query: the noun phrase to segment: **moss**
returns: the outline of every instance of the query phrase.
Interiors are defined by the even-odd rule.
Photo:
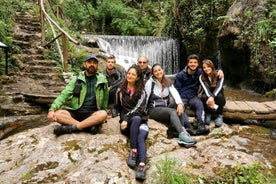
[[[47,163],[43,163],[38,165],[33,169],[27,172],[22,178],[23,180],[27,180],[31,179],[34,174],[39,172],[40,171],[51,169],[56,169],[54,168],[58,167],[59,163],[57,162],[45,162]]]
[[[22,178],[23,180],[27,180],[31,178],[32,174],[29,172],[25,174]]]
[[[36,136],[37,135],[31,135],[32,140],[33,138],[32,144],[38,144],[39,142]]]
[[[269,98],[273,98],[276,99],[276,89],[274,89],[265,93],[265,96]]]
[[[70,140],[72,141],[68,141],[64,143],[61,144],[64,145],[64,151],[75,150],[80,150],[81,148],[78,144],[79,141],[77,140]]]
[[[246,128],[242,129],[239,133],[240,137],[241,135],[245,135],[249,134],[252,135],[265,136],[269,136],[271,134],[271,130],[268,129],[260,126],[253,126],[255,125],[251,126],[251,128]]]
[[[70,152],[68,152],[68,159],[73,163],[74,163],[78,160],[73,159]]]

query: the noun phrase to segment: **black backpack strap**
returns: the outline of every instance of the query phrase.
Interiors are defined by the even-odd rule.
[[[77,79],[75,85],[75,87],[73,91],[73,95],[74,97],[78,97],[78,103],[80,103],[79,99],[80,101],[80,93],[82,89],[82,80],[81,79]]]
[[[149,100],[154,92],[154,88],[155,84],[152,80],[151,92],[149,98]]]

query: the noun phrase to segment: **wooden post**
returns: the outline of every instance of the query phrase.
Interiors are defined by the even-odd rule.
[[[42,8],[42,3],[44,3],[43,0],[39,0],[39,3],[40,7],[39,5],[40,9],[40,16],[41,30],[41,43],[43,47],[45,44],[45,23],[44,19],[45,19],[41,6]]]
[[[62,35],[62,44],[63,58],[64,64],[63,69],[64,67],[64,72],[67,72],[68,70],[68,53],[67,49],[66,36],[63,32]]]
[[[8,47],[6,47],[5,50],[5,64],[6,62],[5,71],[5,75],[8,75]]]

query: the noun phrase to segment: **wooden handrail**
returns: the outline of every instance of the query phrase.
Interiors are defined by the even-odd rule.
[[[49,16],[45,10],[44,4],[44,0],[39,0],[40,12],[41,30],[41,42],[43,46],[45,46],[55,41],[57,45],[58,51],[60,55],[62,64],[63,65],[63,69],[66,73],[68,70],[68,54],[67,47],[66,42],[67,44],[67,38],[73,43],[77,45],[81,44],[80,43],[74,39],[65,31]],[[46,43],[45,38],[45,19],[49,22],[51,29],[55,38],[51,41],[48,43]],[[58,39],[60,36],[61,35],[57,36],[56,35],[53,25],[60,31],[61,31],[62,41],[62,52],[59,45]]]

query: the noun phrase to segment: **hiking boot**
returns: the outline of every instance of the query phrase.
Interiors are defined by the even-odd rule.
[[[78,130],[76,125],[61,125],[63,126],[56,125],[54,128],[54,134],[57,136],[64,134],[73,133],[78,131]]]
[[[131,150],[127,159],[127,165],[131,168],[133,169],[134,167],[135,169],[137,157],[137,152],[134,152]]]
[[[82,131],[93,134],[94,135],[98,134],[100,130],[100,129],[102,126],[102,124],[97,124],[99,125],[93,125],[93,126],[82,129]]]
[[[145,180],[146,178],[146,165],[139,165],[136,172],[136,179],[139,180]]]
[[[185,124],[185,128],[187,132],[191,135],[196,135],[196,132],[191,124],[187,124],[186,126]]]
[[[205,119],[205,124],[210,125],[211,119],[211,114],[206,114]]]
[[[218,115],[218,116],[215,120],[215,126],[218,127],[222,126],[223,122],[223,115]]]
[[[113,108],[111,111],[112,117],[113,118],[117,116],[118,116],[118,114],[117,110]]]
[[[98,133],[99,129],[99,127],[97,126],[92,126],[90,129],[90,133],[94,135],[96,135]]]
[[[209,129],[206,128],[204,124],[205,123],[200,123],[198,124],[197,135],[204,135],[209,133]]]
[[[178,144],[187,148],[194,146],[196,144],[196,140],[192,139],[189,134],[185,133],[186,132],[181,132],[179,135],[179,137]]]

